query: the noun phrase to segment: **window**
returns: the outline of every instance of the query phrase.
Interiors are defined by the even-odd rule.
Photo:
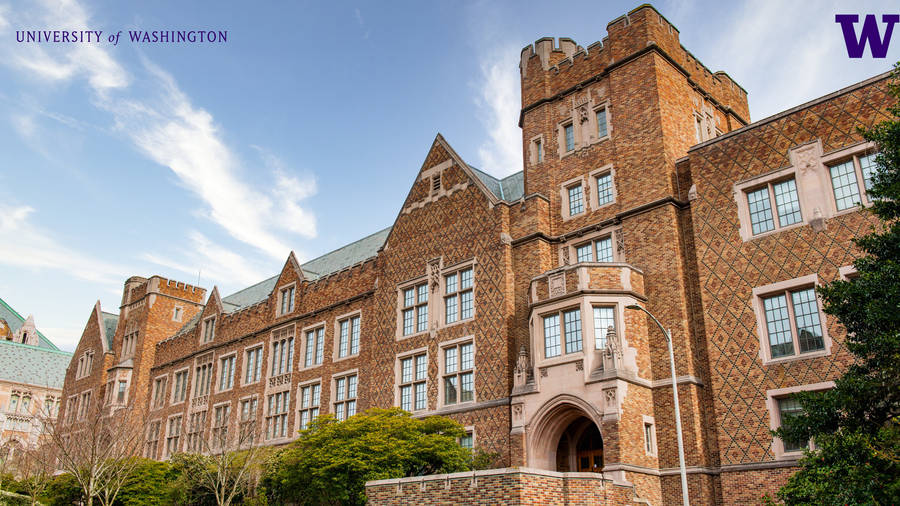
[[[179,451],[179,447],[182,428],[182,416],[178,415],[168,419],[167,435],[166,440],[166,456],[169,456]]]
[[[592,262],[596,260],[598,262],[613,262],[614,260],[611,236],[607,236],[582,244],[575,247],[577,262]]]
[[[877,168],[875,164],[876,153],[869,153],[855,156],[841,163],[829,166],[829,171],[832,183],[836,207],[838,211],[849,209],[860,203],[867,203],[872,202],[867,193],[871,189],[873,176]],[[864,190],[860,192],[860,181]]]
[[[612,176],[612,172],[608,172],[598,176],[595,179],[597,190],[597,204],[600,206],[610,203],[614,201],[614,196]]]
[[[294,339],[293,337],[294,329],[293,325],[276,332],[272,345],[271,360],[271,368],[270,377],[274,377],[291,372],[292,368],[294,347]]]
[[[421,354],[401,359],[400,364],[400,407],[407,411],[416,411],[425,409],[427,405],[426,383],[427,379],[427,354]]]
[[[442,349],[444,353],[444,404],[449,405],[474,401],[474,344],[470,342]]]
[[[335,380],[335,395],[334,412],[337,419],[342,421],[356,414],[357,382],[357,375],[353,374]]]
[[[262,355],[262,346],[258,346],[245,352],[245,373],[244,384],[250,384],[260,380],[261,375]]]
[[[581,184],[577,184],[567,188],[568,197],[569,215],[573,216],[584,212],[583,190]]]
[[[431,183],[431,195],[433,196],[438,194],[441,188],[441,174],[439,173],[432,176]]]
[[[18,407],[19,395],[17,394],[11,394],[9,402],[7,411],[11,413],[15,413]]]
[[[403,307],[402,311],[403,329],[403,335],[406,336],[416,333],[426,331],[428,326],[428,287],[426,282],[413,287],[404,289],[402,293],[403,297]]]
[[[66,412],[65,420],[66,424],[70,424],[74,421],[77,409],[77,396],[73,395],[67,399]]]
[[[580,310],[574,309],[543,317],[544,328],[545,358],[559,356],[562,352],[560,339],[562,333],[564,333],[565,343],[565,354],[582,351],[582,336],[580,314]],[[559,328],[561,319],[563,323],[563,329]]]
[[[220,359],[220,366],[219,391],[224,391],[232,388],[234,381],[235,357],[236,356],[233,355]]]
[[[79,379],[89,375],[92,370],[94,352],[91,350],[85,352],[79,359],[76,371],[76,379]]]
[[[703,130],[701,117],[698,116],[694,116],[695,136],[697,143],[702,142],[703,138],[702,134]]]
[[[183,402],[185,399],[188,380],[188,370],[184,370],[175,373],[175,380],[173,392],[173,403]]]
[[[241,401],[241,411],[240,415],[241,425],[241,438],[250,438],[255,439],[256,430],[256,424],[258,404],[258,398],[255,396]]]
[[[768,339],[770,356],[772,359],[813,352],[825,349],[822,325],[820,320],[818,303],[812,286],[793,290],[786,290],[776,294],[771,294],[761,299],[765,322],[765,328]]]
[[[183,308],[179,306],[175,306],[173,310],[173,313],[172,320],[178,322],[182,321],[182,316]]]
[[[227,446],[228,436],[228,425],[230,417],[230,404],[216,406],[214,409],[214,415],[212,433],[212,442],[216,447],[223,448]]]
[[[543,151],[543,147],[541,139],[538,139],[534,141],[535,144],[535,148],[537,163],[542,163],[543,161],[544,156]]]
[[[465,435],[459,438],[459,442],[460,446],[468,450],[473,450],[474,446],[474,433],[471,431],[467,431]]]
[[[123,380],[118,380],[118,386],[116,400],[118,404],[122,404],[125,402],[127,389],[127,381]]]
[[[643,414],[644,439],[645,453],[648,455],[655,456],[657,452],[656,451],[657,446],[656,441],[655,424],[653,418]]]
[[[473,316],[473,268],[469,267],[444,276],[445,284],[445,324],[453,323],[459,320],[471,319]]]
[[[161,422],[159,421],[154,421],[149,424],[147,438],[145,445],[145,450],[144,454],[145,458],[154,459],[158,459],[158,445]]]
[[[208,411],[204,410],[190,414],[188,431],[187,450],[191,452],[199,452],[204,449],[203,446],[203,435]]]
[[[80,398],[78,412],[78,420],[83,420],[89,413],[92,394],[91,390],[82,393]]]
[[[108,405],[112,403],[114,394],[115,381],[111,380],[106,383],[104,405]]]
[[[307,331],[306,334],[306,340],[305,359],[304,363],[305,367],[321,364],[324,356],[324,327],[320,327],[320,328]]]
[[[209,394],[209,390],[213,374],[213,366],[211,362],[207,362],[196,366],[195,387],[193,393],[193,398],[204,396]]]
[[[608,134],[607,112],[605,107],[596,111],[596,115],[598,130],[597,134],[599,139],[605,138]]]
[[[570,152],[574,150],[574,128],[572,122],[562,127],[564,128],[565,142],[565,146],[566,152]]]
[[[138,335],[138,330],[133,330],[125,335],[123,338],[123,342],[122,355],[124,357],[132,356],[134,353],[135,346]]]
[[[779,419],[780,424],[783,425],[787,419],[798,415],[802,414],[803,410],[798,400],[792,396],[784,398],[776,399],[778,407]],[[798,441],[782,439],[784,452],[799,451],[808,447],[809,441]]]
[[[163,406],[165,402],[165,398],[167,386],[167,376],[163,376],[154,380],[153,399],[153,408],[159,408]]]
[[[595,345],[597,349],[605,349],[607,346],[607,334],[610,327],[616,328],[614,313],[615,307],[601,306],[603,307],[593,307]]]
[[[52,396],[45,396],[44,409],[43,414],[48,417],[55,418],[57,414],[59,406],[59,398]]]
[[[748,206],[752,232],[755,235],[802,222],[798,193],[794,178],[777,182],[769,183],[762,187],[746,192]],[[771,203],[775,201],[775,216]]]
[[[293,285],[280,290],[280,308],[279,315],[284,315],[289,313],[293,311],[294,307],[294,297],[295,287]]]
[[[300,422],[300,430],[304,430],[308,428],[310,422],[316,418],[319,414],[320,398],[320,384],[317,383],[301,387]]]
[[[338,358],[341,358],[358,354],[359,350],[360,320],[359,315],[339,321],[339,328]]]
[[[216,318],[215,317],[211,317],[204,320],[203,326],[202,343],[208,343],[214,339]]]
[[[290,391],[285,391],[274,394],[268,396],[268,406],[266,420],[266,439],[274,439],[288,437],[287,424],[287,417],[290,395]]]

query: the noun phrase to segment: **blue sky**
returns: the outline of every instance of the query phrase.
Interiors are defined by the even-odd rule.
[[[549,10],[547,2],[223,2],[17,1],[0,0],[0,297],[24,314],[34,313],[38,327],[63,349],[73,349],[96,299],[107,311],[118,312],[122,284],[128,276],[158,274],[230,293],[276,273],[292,249],[303,261],[391,225],[436,133],[441,132],[466,161],[499,177],[520,170],[518,57],[522,47],[543,36],[568,36],[584,47],[606,35],[606,23],[637,6],[637,2],[572,2]],[[835,13],[897,13],[900,9],[892,2],[816,3],[760,1],[739,3],[665,1],[653,4],[680,30],[682,43],[712,70],[724,70],[748,90],[752,117],[757,120],[889,69],[900,56],[900,43],[893,44],[886,60],[848,60]],[[17,44],[15,31],[32,29],[103,30],[105,35],[122,30],[228,30],[227,44],[178,44]]]

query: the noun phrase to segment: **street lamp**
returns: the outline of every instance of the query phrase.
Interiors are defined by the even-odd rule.
[[[689,506],[689,500],[683,444],[680,409],[679,404],[674,356],[672,346],[671,333],[665,329],[656,317],[645,308],[636,304],[625,306],[628,309],[644,311],[659,327],[665,336],[667,343],[670,361],[673,394],[678,448],[680,470],[683,502],[683,506]]]

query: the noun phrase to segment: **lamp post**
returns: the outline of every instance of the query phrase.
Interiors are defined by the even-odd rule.
[[[626,305],[626,309],[639,310],[645,313],[658,325],[666,339],[667,343],[670,362],[675,415],[680,472],[681,480],[683,503],[684,506],[689,506],[689,498],[686,474],[680,411],[677,384],[675,364],[670,331],[666,330],[656,317],[645,308],[636,304]]]

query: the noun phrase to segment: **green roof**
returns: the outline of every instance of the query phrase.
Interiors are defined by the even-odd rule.
[[[108,348],[109,350],[113,350],[113,345],[114,337],[116,332],[118,320],[118,315],[101,311],[104,325]]]
[[[524,174],[522,170],[502,179],[498,179],[474,167],[469,166],[475,174],[488,188],[498,199],[509,202],[513,202],[521,199],[524,194]]]
[[[62,389],[66,370],[71,360],[73,354],[40,346],[34,346],[8,341],[0,341],[0,379],[10,381],[42,387]]]
[[[0,297],[0,319],[4,319],[9,326],[12,333],[16,332],[21,328],[25,321],[25,319],[16,311],[4,301]],[[38,330],[39,342],[38,347],[54,350],[58,350],[58,348]]]

